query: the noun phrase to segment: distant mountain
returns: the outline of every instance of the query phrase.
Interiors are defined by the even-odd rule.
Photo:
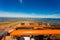
[[[60,22],[60,18],[25,18],[19,17],[21,18],[9,17],[0,17],[0,21],[5,21],[16,20],[28,20],[41,22]]]

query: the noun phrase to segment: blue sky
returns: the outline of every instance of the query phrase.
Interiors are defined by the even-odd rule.
[[[0,17],[33,17],[36,18],[34,17],[39,18],[60,18],[60,0],[0,0]]]

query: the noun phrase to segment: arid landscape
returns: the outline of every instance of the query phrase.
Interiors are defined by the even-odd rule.
[[[33,22],[39,24],[48,24],[57,28],[60,28],[60,19],[58,18],[59,19],[49,18],[0,18],[0,26],[1,28],[5,28],[10,27],[8,28],[13,27],[15,27],[19,24],[23,22],[28,21]]]

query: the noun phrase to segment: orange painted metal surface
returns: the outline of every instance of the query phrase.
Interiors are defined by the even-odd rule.
[[[51,34],[60,34],[60,30],[15,30],[11,32],[10,35],[11,36],[16,36],[27,35],[40,35]]]

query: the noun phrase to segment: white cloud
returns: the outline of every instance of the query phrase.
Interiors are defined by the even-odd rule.
[[[17,13],[5,12],[0,12],[0,17],[26,17],[37,18],[60,18],[60,14],[56,14],[48,15],[39,15],[41,14],[38,15],[34,13],[29,14],[23,13]]]

